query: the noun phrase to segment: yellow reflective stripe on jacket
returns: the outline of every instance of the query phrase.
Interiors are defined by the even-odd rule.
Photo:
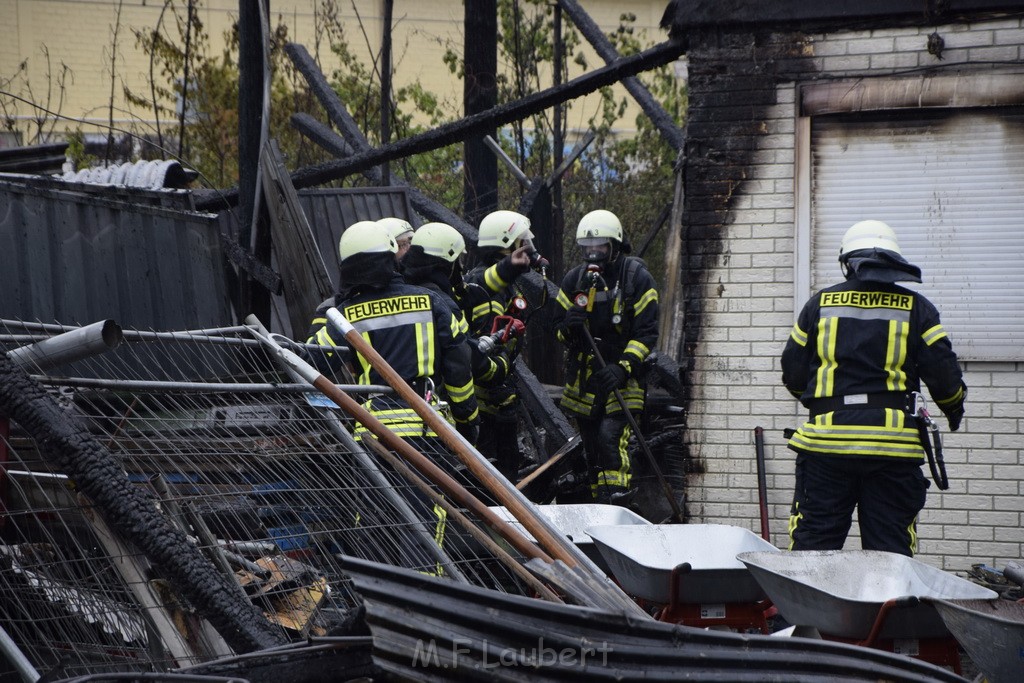
[[[820,365],[817,371],[817,378],[814,396],[818,398],[832,396],[835,371],[838,366],[836,358],[836,346],[839,318],[833,317],[824,317],[818,320],[817,351],[820,361]]]
[[[394,434],[401,437],[417,437],[421,436],[436,437],[436,433],[426,425],[418,414],[411,408],[374,409],[367,403],[363,403],[364,407],[386,427]],[[366,434],[370,431],[360,423],[356,423],[354,432],[358,435]]]
[[[457,387],[445,383],[444,387],[450,399],[454,402],[459,403],[464,401],[473,395],[474,387],[474,383],[471,381],[464,385]]]
[[[568,310],[574,304],[562,290],[560,289],[557,295],[556,300],[559,305],[561,305],[564,310]]]
[[[497,293],[510,284],[504,280],[499,274],[497,264],[495,264],[485,270],[484,275],[484,283],[489,289]]]
[[[948,336],[940,323],[931,328],[922,333],[922,338],[926,345],[930,346],[939,340]]]
[[[886,388],[891,391],[904,391],[908,388],[906,382],[907,374],[903,368],[906,361],[910,328],[909,322],[903,322],[895,320],[889,320],[888,327],[888,334],[885,365],[884,369],[886,373]]]
[[[640,314],[649,304],[657,302],[659,300],[657,291],[655,289],[651,288],[644,293],[637,302],[634,307],[634,316],[639,316]]]
[[[623,352],[624,357],[627,354],[634,357],[636,361],[642,363],[648,356],[650,354],[650,350],[647,346],[640,342],[635,340],[630,340],[627,344]]]
[[[326,317],[322,316],[313,317],[310,327],[322,327],[327,325],[327,321]],[[314,336],[312,336],[307,339],[307,343],[313,343]]]
[[[329,333],[327,325],[319,329],[314,336],[309,338],[308,342],[322,346],[337,346],[337,345]]]
[[[474,322],[485,318],[491,315],[500,315],[504,313],[499,302],[489,299],[488,300],[473,307],[471,313],[471,317]]]
[[[568,410],[580,414],[590,416],[593,412],[596,396],[591,392],[581,392],[579,384],[573,384],[565,387],[559,404]],[[644,407],[644,392],[634,379],[630,379],[625,387],[619,391],[630,411],[642,411]],[[621,412],[621,407],[613,393],[609,393],[605,403],[605,413]]]
[[[962,384],[951,397],[940,399],[934,399],[939,406],[944,406],[957,403],[963,399],[964,391]]]
[[[817,417],[814,421],[805,423],[790,440],[791,445],[807,452],[835,455],[863,455],[923,459],[924,453],[916,425],[907,427],[905,416],[902,411],[886,409],[886,426],[852,425],[837,425],[832,423],[831,413]]]
[[[808,339],[807,333],[800,328],[798,323],[794,323],[793,327],[791,331],[790,338],[797,344],[802,347],[806,346]]]
[[[416,347],[417,377],[430,377],[434,372],[434,336],[432,333],[432,325],[428,325],[423,323],[417,323],[414,327],[414,332]]]

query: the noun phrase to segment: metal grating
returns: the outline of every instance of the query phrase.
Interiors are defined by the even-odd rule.
[[[340,555],[366,559],[506,592],[526,593],[521,581],[483,545],[449,522],[438,550],[433,509],[409,483],[351,439],[349,419],[282,374],[243,327],[172,333],[126,331],[118,349],[45,373],[28,366],[25,370],[43,384],[71,420],[80,420],[117,461],[125,477],[158,501],[161,513],[189,535],[210,561],[240,582],[239,589],[292,639],[338,635],[357,600],[340,565]],[[0,616],[8,632],[38,670],[71,676],[95,672],[165,670],[231,654],[195,607],[174,592],[159,571],[110,532],[68,476],[43,458],[38,445],[20,425],[1,421],[0,456],[3,466],[0,530]],[[53,335],[56,329],[9,320],[0,322],[0,351]],[[448,456],[438,450],[425,453],[438,460]]]

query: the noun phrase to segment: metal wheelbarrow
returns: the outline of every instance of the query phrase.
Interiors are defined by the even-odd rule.
[[[691,525],[654,525],[642,527],[604,526],[591,527],[588,532],[611,569],[613,575],[628,594],[657,604],[684,603],[755,603],[766,598],[765,592],[736,557],[738,553],[758,550],[769,554],[781,551],[746,528],[726,525],[695,524]]]
[[[988,600],[950,600],[928,598],[928,602],[933,604],[946,626],[990,683],[1014,683],[1024,680],[1024,604],[1004,599]]]
[[[567,537],[606,574],[610,574],[610,569],[587,532],[588,528],[597,525],[612,525],[629,526],[652,525],[648,520],[621,506],[600,504],[535,505],[538,512],[542,515],[559,531]],[[513,525],[531,541],[535,541],[534,537],[511,515],[504,506],[492,506],[491,509],[501,518]]]
[[[823,636],[857,640],[862,645],[871,645],[877,639],[950,639],[950,633],[932,603],[920,598],[987,600],[998,596],[995,592],[909,557],[894,553],[866,550],[798,551],[780,553],[749,552],[738,555],[738,560],[745,564],[786,620],[795,625],[815,627]]]

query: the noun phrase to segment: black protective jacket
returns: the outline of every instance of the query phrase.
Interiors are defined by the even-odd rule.
[[[659,318],[658,294],[653,278],[640,257],[620,256],[601,274],[602,278],[594,292],[593,308],[588,317],[588,326],[606,363],[619,363],[627,372],[627,385],[620,391],[631,411],[643,410],[644,396],[642,365],[657,343]],[[562,407],[585,417],[594,417],[602,406],[595,405],[596,396],[587,389],[587,381],[597,368],[593,353],[586,341],[564,326],[565,312],[572,306],[578,293],[591,293],[585,264],[581,264],[568,272],[562,281],[553,318],[557,338],[569,348],[566,366],[566,383],[561,401]],[[605,398],[604,413],[614,413],[622,409],[611,393]]]
[[[799,429],[788,444],[798,452],[837,456],[860,456],[923,459],[924,454],[915,420],[906,410],[899,407],[901,397],[920,390],[923,381],[938,407],[947,414],[961,410],[967,392],[957,358],[934,305],[922,295],[895,284],[853,278],[818,292],[804,306],[782,354],[783,385],[811,411],[812,418]]]
[[[443,386],[454,418],[459,423],[476,423],[478,413],[470,367],[471,351],[467,338],[449,304],[436,292],[407,284],[400,276],[396,275],[384,289],[370,288],[353,291],[347,298],[335,297],[322,303],[314,316],[310,329],[308,342],[328,346],[345,343],[342,332],[326,318],[326,310],[333,305],[408,384],[422,390],[428,378],[436,385]],[[409,407],[397,404],[393,398],[373,402],[370,409],[399,435],[422,436],[421,420]],[[384,380],[363,357],[356,354],[358,361],[357,381],[361,384],[383,384]]]

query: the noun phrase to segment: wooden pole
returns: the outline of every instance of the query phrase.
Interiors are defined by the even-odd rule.
[[[537,558],[549,564],[553,559],[507,523],[429,459],[391,431],[367,410],[294,353],[278,344],[271,338],[252,328],[262,327],[262,323],[254,316],[250,315],[246,320],[252,334],[276,353],[280,360],[300,376],[327,396],[343,410],[362,424],[388,448],[398,453],[401,457],[458,503],[472,512],[489,527],[498,533],[526,558]],[[346,325],[363,346],[380,358],[346,321]],[[398,378],[400,384],[405,386],[415,399],[422,401],[405,382]],[[352,343],[351,337],[345,336]],[[427,405],[428,412],[433,413]]]
[[[363,357],[444,442],[469,470],[524,527],[552,557],[571,567],[579,565],[577,557],[564,546],[560,537],[556,537],[538,517],[522,496],[505,479],[486,463],[452,426],[426,403],[361,336],[336,308],[330,308],[327,313],[328,320],[342,331],[351,348]],[[393,437],[404,445],[403,440]]]

